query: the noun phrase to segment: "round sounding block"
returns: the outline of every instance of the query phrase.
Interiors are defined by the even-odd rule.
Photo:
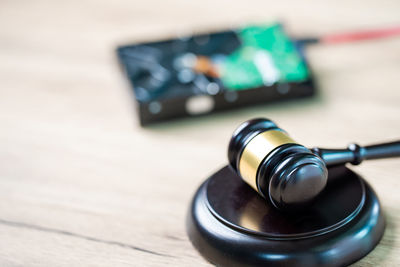
[[[381,207],[376,195],[369,185],[359,176],[344,166],[329,168],[329,177],[327,187],[306,210],[300,210],[295,213],[285,213],[277,210],[245,183],[228,167],[224,167],[213,175],[200,186],[193,199],[187,218],[187,229],[190,240],[199,252],[210,262],[219,266],[341,266],[350,264],[358,260],[370,252],[377,244],[383,235],[385,223]]]

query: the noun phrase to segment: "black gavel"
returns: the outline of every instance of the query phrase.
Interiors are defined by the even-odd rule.
[[[228,155],[230,166],[238,173],[240,177],[263,197],[268,200],[277,208],[283,210],[292,210],[304,207],[323,191],[327,183],[328,175],[327,167],[349,163],[357,165],[366,159],[376,159],[400,156],[400,141],[363,147],[356,144],[349,145],[347,149],[325,149],[317,148],[309,149],[297,143],[292,139],[272,121],[264,118],[259,118],[244,122],[235,130],[229,144]]]

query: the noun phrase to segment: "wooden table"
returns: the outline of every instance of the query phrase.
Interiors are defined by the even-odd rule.
[[[276,121],[298,141],[308,146],[341,147],[353,141],[363,144],[398,139],[400,131],[400,38],[339,45],[310,47],[307,52],[316,76],[319,89],[318,98],[251,108],[195,119],[189,119],[142,128],[138,126],[131,91],[117,64],[114,50],[117,45],[135,41],[163,38],[192,31],[218,30],[242,23],[283,19],[294,36],[317,35],[348,30],[392,25],[399,22],[400,2],[396,1],[292,1],[244,1],[240,4],[229,1],[159,1],[149,0],[79,1],[22,0],[1,2],[0,13],[0,266],[164,266],[208,266],[191,245],[185,233],[185,218],[191,198],[198,185],[213,172],[227,163],[226,150],[230,134],[240,122],[256,116],[266,116]],[[374,251],[354,266],[400,266],[400,160],[393,159],[366,163],[353,169],[365,176],[380,196],[387,218],[387,228],[383,239]]]

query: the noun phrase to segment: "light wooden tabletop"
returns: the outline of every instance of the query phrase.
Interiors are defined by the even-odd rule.
[[[364,144],[398,139],[400,135],[400,38],[395,38],[332,46],[311,46],[307,52],[317,80],[319,96],[312,99],[251,108],[194,119],[187,119],[146,128],[139,127],[129,86],[120,71],[114,54],[117,45],[140,40],[154,40],[192,31],[218,30],[248,22],[283,20],[293,36],[318,35],[355,29],[366,29],[399,23],[400,1],[241,1],[160,1],[150,0],[78,1],[22,0],[1,2],[0,13],[0,266],[161,266],[169,264],[175,266],[209,266],[191,246],[185,231],[185,218],[191,198],[198,185],[212,173],[227,163],[226,154],[227,143],[232,132],[239,123],[255,116],[264,116],[275,120],[297,140],[307,146],[342,147],[354,141]],[[387,217],[387,228],[383,239],[374,251],[354,266],[400,266],[400,160],[371,161],[352,168],[364,176],[373,186],[380,198]]]

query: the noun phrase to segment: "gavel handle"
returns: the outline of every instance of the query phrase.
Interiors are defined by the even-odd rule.
[[[334,149],[312,148],[312,152],[316,154],[322,158],[326,164],[328,166],[343,165],[341,164],[350,163],[356,165],[360,164],[363,160],[372,159],[376,159],[396,157],[400,157],[400,141],[385,143],[362,147],[356,144],[350,144],[347,149]]]

